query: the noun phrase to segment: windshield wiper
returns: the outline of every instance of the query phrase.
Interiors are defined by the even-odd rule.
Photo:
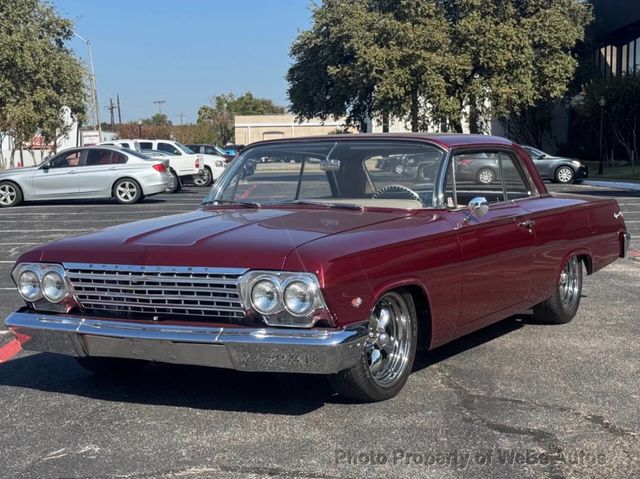
[[[219,200],[213,200],[203,201],[202,206],[222,204],[233,204],[247,207],[252,208],[261,208],[262,205],[260,203],[251,201],[227,200],[223,200],[217,199]]]
[[[362,211],[365,208],[361,205],[350,203],[339,203],[316,201],[307,200],[301,199],[278,203],[279,204],[292,204],[305,205],[322,206],[330,208],[356,210]]]

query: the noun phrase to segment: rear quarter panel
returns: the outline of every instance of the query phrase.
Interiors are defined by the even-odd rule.
[[[562,267],[568,257],[576,253],[588,257],[587,273],[596,272],[616,260],[620,255],[620,233],[626,231],[624,220],[613,215],[620,211],[615,200],[576,195],[554,194],[521,202],[522,206],[531,213],[530,218],[535,221],[536,251],[532,273],[535,287],[532,295],[536,303],[547,298],[552,294]]]

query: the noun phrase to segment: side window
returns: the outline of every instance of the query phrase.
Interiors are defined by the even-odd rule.
[[[164,151],[174,155],[179,155],[181,154],[179,150],[175,147],[172,145],[167,143],[159,142],[158,145],[157,149],[160,151]]]
[[[147,150],[151,150],[153,149],[153,145],[152,142],[139,142],[139,145],[140,149]]]
[[[56,157],[49,162],[49,168],[60,168],[75,167],[79,166],[82,152],[79,150],[75,150],[70,152],[64,153]]]
[[[533,194],[515,159],[509,153],[484,151],[483,152],[463,153],[454,155],[453,159],[448,168],[445,189],[445,202],[447,207],[452,208],[466,207],[472,199],[479,196],[484,197],[491,203],[497,203],[529,197]]]
[[[130,148],[130,144],[128,143],[123,142],[123,143],[120,144],[120,146],[124,148],[128,148],[128,149]]]
[[[96,150],[89,150],[87,155],[86,166],[99,166],[104,165],[123,164],[127,162],[127,157],[119,152],[108,150],[94,149]]]
[[[525,198],[533,195],[532,190],[525,179],[519,166],[515,159],[510,155],[502,152],[500,155],[501,160],[502,172],[504,179],[506,198],[508,200],[513,200]]]
[[[218,152],[214,149],[216,148],[208,147],[204,147],[204,153],[210,155],[218,155]],[[196,151],[195,148],[194,151]]]

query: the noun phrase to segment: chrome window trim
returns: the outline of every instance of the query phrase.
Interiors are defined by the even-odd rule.
[[[491,203],[495,206],[508,204],[512,204],[517,202],[540,198],[542,196],[532,179],[528,171],[524,166],[520,157],[513,148],[502,145],[498,145],[487,148],[480,146],[474,147],[474,146],[455,148],[449,150],[447,157],[444,159],[441,170],[442,175],[438,182],[438,208],[450,211],[457,211],[466,209],[466,207],[456,207],[452,208],[447,206],[444,197],[446,185],[446,172],[450,162],[452,162],[454,155],[470,153],[486,153],[490,152],[511,154],[515,165],[532,193],[529,197],[510,200],[510,199],[501,202]],[[454,163],[451,170],[455,170]],[[455,182],[454,184],[454,192],[455,190]],[[506,192],[503,188],[506,197]]]

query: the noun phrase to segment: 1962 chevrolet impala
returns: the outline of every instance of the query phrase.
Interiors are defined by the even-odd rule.
[[[254,371],[325,373],[340,394],[369,402],[396,396],[408,378],[417,348],[430,349],[531,307],[538,322],[566,323],[574,317],[580,303],[583,273],[591,274],[625,255],[630,240],[617,202],[611,199],[548,193],[524,149],[502,138],[464,135],[347,135],[256,143],[245,150],[215,185],[200,209],[191,213],[136,222],[61,240],[30,250],[20,257],[11,275],[27,305],[5,320],[26,349],[74,355],[85,368],[101,373],[131,372],[148,360]],[[420,159],[421,173],[407,178],[379,168],[381,158],[404,155]],[[495,180],[486,184],[459,174],[474,161],[486,162],[489,157],[495,162]]]

